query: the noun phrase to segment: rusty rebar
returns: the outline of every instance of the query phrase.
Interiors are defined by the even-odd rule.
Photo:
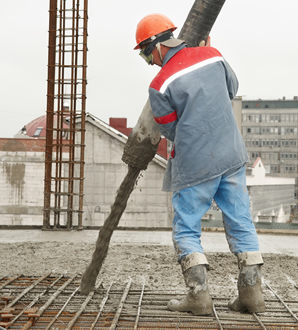
[[[55,80],[55,63],[56,41],[57,9],[57,0],[50,0],[49,19],[49,37],[48,44],[49,42],[48,53],[48,68],[47,91],[47,106],[46,127],[49,128],[53,128],[54,108]],[[50,216],[51,194],[52,156],[52,150],[53,132],[51,129],[47,129],[46,132],[45,164],[44,194],[44,205],[43,228],[50,228]]]
[[[48,73],[47,137],[46,142],[45,190],[44,209],[44,229],[51,229],[51,211],[54,215],[53,228],[62,227],[62,212],[66,221],[66,229],[71,229],[73,225],[73,213],[78,212],[78,229],[83,228],[82,220],[83,208],[83,198],[85,135],[86,92],[87,76],[87,18],[88,0],[83,1],[83,10],[79,0],[60,0],[59,5],[57,1],[51,0],[50,13]],[[81,127],[77,128],[76,119],[81,115]],[[68,128],[64,128],[66,117],[68,117]],[[65,102],[69,102],[67,110],[65,106]],[[55,151],[55,157],[52,156]],[[79,23],[83,20],[83,24]]]

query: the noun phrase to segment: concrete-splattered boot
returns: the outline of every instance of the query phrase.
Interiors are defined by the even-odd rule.
[[[238,292],[239,296],[233,299],[228,303],[228,307],[232,310],[242,312],[256,313],[265,311],[265,303],[263,297],[261,286],[261,266],[263,262],[260,252],[245,252],[238,255],[239,272],[238,285]]]
[[[174,299],[169,301],[167,308],[173,311],[187,312],[191,312],[196,315],[206,315],[211,314],[213,309],[212,301],[209,293],[207,279],[207,274],[206,265],[196,265],[187,269],[183,273],[186,285],[189,289],[188,293],[183,299],[179,301]]]

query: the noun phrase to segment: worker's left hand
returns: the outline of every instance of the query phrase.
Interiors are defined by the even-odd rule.
[[[202,40],[199,44],[199,47],[205,46],[208,47],[211,45],[211,40],[210,36],[208,36],[206,42],[204,41],[206,40]]]

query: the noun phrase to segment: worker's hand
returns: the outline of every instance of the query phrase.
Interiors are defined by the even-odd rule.
[[[205,46],[208,47],[211,45],[211,39],[209,35],[207,38],[207,39],[206,43],[205,40],[203,40],[199,43],[199,47]]]

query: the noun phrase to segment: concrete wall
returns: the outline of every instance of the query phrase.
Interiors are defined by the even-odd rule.
[[[237,97],[237,96],[231,101],[234,113],[234,114],[239,131],[242,132],[242,97]]]
[[[0,177],[0,225],[42,225],[44,178],[44,152],[20,151],[0,151],[0,162],[1,166]]]
[[[86,121],[86,139],[84,197],[84,219],[83,224],[86,226],[101,226],[109,214],[111,206],[114,202],[117,190],[122,182],[127,172],[127,165],[123,163],[121,159],[123,152],[124,143],[119,139],[112,135],[100,129],[95,125]],[[120,221],[119,226],[128,227],[166,227],[171,226],[172,218],[171,194],[166,193],[161,191],[162,182],[164,171],[164,167],[153,161],[149,165],[147,170],[142,172],[137,184],[128,201],[126,209]]]

